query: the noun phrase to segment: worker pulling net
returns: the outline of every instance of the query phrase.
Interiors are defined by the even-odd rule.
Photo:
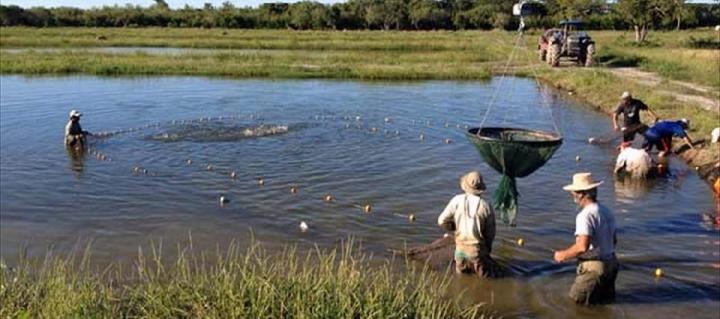
[[[485,162],[502,175],[500,182],[493,196],[494,207],[499,214],[504,223],[515,226],[518,208],[518,195],[516,179],[530,175],[545,164],[552,156],[562,143],[562,138],[552,133],[515,128],[499,127],[471,128],[467,134],[470,141],[476,148]]]

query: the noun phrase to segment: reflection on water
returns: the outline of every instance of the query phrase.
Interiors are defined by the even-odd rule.
[[[191,233],[195,247],[213,249],[235,240],[246,243],[250,232],[263,243],[275,248],[287,245],[334,247],[340,239],[355,235],[377,259],[388,255],[386,250],[426,244],[443,235],[436,222],[439,213],[458,190],[457,178],[470,169],[481,170],[491,192],[500,179],[464,138],[465,126],[476,124],[498,81],[486,83],[468,82],[375,83],[324,81],[225,80],[198,78],[98,78],[92,77],[30,78],[3,76],[0,94],[0,255],[10,261],[25,244],[30,254],[41,254],[51,242],[56,250],[67,251],[83,240],[93,240],[97,262],[126,261],[136,255],[138,245],[161,239],[168,244],[185,242]],[[719,244],[718,231],[702,226],[700,213],[714,208],[708,188],[691,172],[640,184],[616,181],[612,171],[617,151],[610,145],[587,145],[587,138],[610,129],[607,117],[541,92],[531,80],[515,79],[515,94],[500,95],[486,123],[552,131],[551,112],[537,101],[545,98],[566,141],[544,168],[517,182],[521,194],[517,228],[499,227],[494,253],[497,260],[507,265],[515,276],[494,281],[480,281],[470,277],[453,277],[453,287],[470,301],[490,303],[500,314],[523,317],[717,318],[720,304]],[[574,276],[574,264],[554,264],[551,251],[572,244],[576,207],[562,188],[576,171],[589,171],[606,182],[599,189],[599,200],[614,211],[619,229],[618,253],[621,265],[618,283],[618,304],[584,309],[571,305],[566,295]],[[99,134],[89,141],[88,155],[77,157],[66,153],[60,141],[68,109],[82,109],[86,128]],[[667,275],[657,281],[651,272],[661,266]],[[687,172],[683,162],[670,162],[671,169]],[[300,232],[299,222],[307,222],[309,231]],[[363,204],[372,204],[372,213],[363,213]],[[336,198],[332,203],[321,200],[328,193]],[[230,203],[219,205],[219,196],[229,197]],[[524,238],[524,246],[516,245],[517,238]],[[418,218],[409,223],[409,213]]]
[[[84,161],[85,153],[84,149],[66,148],[67,153],[70,160],[70,169],[79,174],[82,173],[84,166]]]

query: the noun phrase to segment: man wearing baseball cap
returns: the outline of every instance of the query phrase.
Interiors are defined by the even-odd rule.
[[[573,176],[573,183],[565,186],[564,190],[571,192],[574,201],[581,209],[576,218],[575,243],[566,249],[554,252],[554,260],[559,263],[575,258],[577,259],[577,276],[570,290],[569,296],[577,303],[586,305],[613,301],[615,296],[615,282],[618,271],[618,263],[615,255],[616,233],[616,226],[614,214],[606,207],[597,203],[597,187],[602,184],[602,181],[597,182],[593,180],[591,173],[578,173]]]
[[[643,110],[650,112],[654,117],[657,122],[659,118],[656,113],[649,108],[645,103],[638,99],[634,99],[630,93],[626,91],[621,95],[621,101],[617,106],[612,116],[613,126],[613,130],[622,130],[618,125],[617,119],[620,114],[623,114],[624,120],[624,124],[622,128],[623,134],[623,142],[633,142],[636,133],[641,133],[648,127],[640,121],[640,111]]]
[[[79,122],[82,115],[83,114],[76,110],[72,110],[69,114],[70,119],[65,128],[65,145],[72,148],[77,149],[82,149],[85,145],[85,135],[92,135],[91,133],[82,130]]]

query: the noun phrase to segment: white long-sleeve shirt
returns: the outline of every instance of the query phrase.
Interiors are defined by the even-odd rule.
[[[478,245],[481,253],[490,253],[492,249],[492,243],[494,239],[496,230],[494,210],[490,204],[482,198],[478,196],[469,194],[462,194],[454,196],[438,218],[438,224],[442,225],[448,222],[455,222],[455,243],[461,245]]]

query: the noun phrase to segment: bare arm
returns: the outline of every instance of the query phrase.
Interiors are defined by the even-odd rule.
[[[561,251],[555,251],[554,256],[554,260],[557,262],[562,262],[576,257],[580,254],[584,253],[589,249],[590,241],[590,236],[584,235],[576,236],[576,242],[572,245],[566,249]]]
[[[660,118],[659,117],[648,105],[647,109],[650,114],[654,117],[654,122],[660,121],[659,120]]]
[[[683,139],[686,143],[691,149],[695,149],[693,145],[691,140],[687,134],[686,134],[684,138],[683,136]]]
[[[613,112],[612,118],[613,128],[614,130],[618,130],[619,129],[617,121],[617,118],[619,114],[616,111],[614,114]]]

